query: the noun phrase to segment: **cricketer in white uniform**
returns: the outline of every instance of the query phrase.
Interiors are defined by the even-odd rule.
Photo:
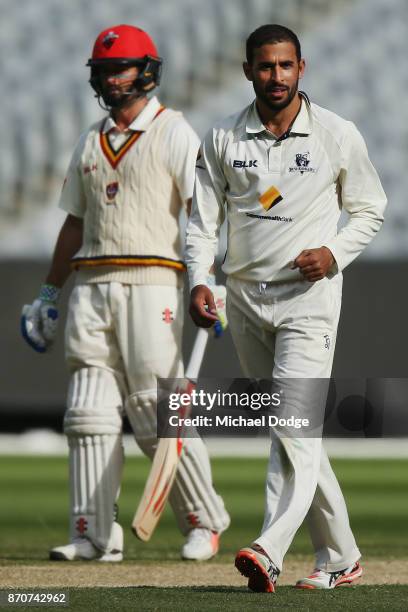
[[[353,124],[309,101],[306,95],[298,91],[298,82],[305,68],[296,34],[284,27],[272,24],[260,27],[248,39],[244,70],[256,93],[256,100],[243,110],[216,124],[204,140],[196,166],[196,187],[187,232],[186,258],[192,292],[190,312],[197,325],[207,327],[215,320],[213,297],[205,281],[206,271],[213,261],[220,225],[226,216],[228,224],[228,243],[223,269],[227,276],[227,310],[231,332],[244,372],[249,377],[272,378],[329,378],[331,373],[341,301],[342,271],[366,246],[381,226],[386,199],[377,174],[369,159],[363,139]],[[235,565],[249,580],[248,585],[251,590],[273,592],[287,550],[303,519],[307,520],[316,556],[316,570],[296,584],[301,588],[329,588],[354,581],[361,576],[360,554],[350,527],[345,502],[320,438],[278,438],[273,432],[266,488],[266,510],[261,534],[251,546],[238,552]],[[342,207],[350,214],[347,224],[338,233],[337,225]]]
[[[116,519],[116,502],[119,494],[123,463],[122,418],[124,409],[139,445],[146,455],[153,458],[157,443],[155,423],[157,377],[182,377],[183,278],[184,274],[178,221],[181,209],[191,203],[198,138],[180,113],[163,107],[156,97],[145,97],[159,82],[161,63],[154,43],[144,31],[132,26],[120,25],[104,30],[98,37],[88,64],[91,68],[91,84],[100,100],[110,112],[82,135],[74,151],[62,192],[60,206],[68,215],[58,239],[50,272],[37,301],[24,308],[23,334],[34,349],[44,352],[50,345],[56,331],[58,290],[69,275],[71,263],[76,270],[76,283],[70,297],[66,330],[66,358],[71,374],[64,425],[69,445],[70,483],[70,544],[52,549],[50,559],[97,559],[103,561],[121,561],[123,556],[123,531]],[[180,528],[187,540],[182,549],[182,558],[203,560],[217,553],[219,535],[230,523],[222,501],[213,488],[209,460],[203,441],[196,438],[186,441],[170,500]]]

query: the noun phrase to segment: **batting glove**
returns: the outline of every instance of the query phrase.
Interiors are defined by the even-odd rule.
[[[58,322],[58,318],[57,301],[60,293],[60,289],[54,285],[44,284],[41,288],[39,296],[31,305],[24,305],[22,310],[21,323],[21,332],[23,337],[30,346],[36,351],[42,353],[46,352],[51,346],[55,338]]]

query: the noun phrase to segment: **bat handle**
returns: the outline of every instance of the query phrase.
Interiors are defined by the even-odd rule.
[[[185,377],[191,380],[195,380],[198,376],[202,363],[209,335],[209,330],[201,328],[199,328],[196,337],[190,358],[189,362],[186,369]]]

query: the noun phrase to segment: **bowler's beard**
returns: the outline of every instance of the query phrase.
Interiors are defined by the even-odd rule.
[[[298,91],[298,86],[299,78],[296,82],[291,88],[287,88],[287,96],[283,100],[277,101],[272,100],[268,95],[268,88],[267,86],[266,90],[262,89],[253,81],[253,87],[257,97],[260,100],[270,109],[274,111],[279,111],[287,107],[291,103]],[[269,87],[272,87],[271,84]]]

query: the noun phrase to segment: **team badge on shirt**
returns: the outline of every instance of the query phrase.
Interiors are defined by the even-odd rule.
[[[108,204],[113,203],[113,201],[119,189],[119,185],[118,182],[113,182],[109,184],[108,184],[106,188],[106,195],[108,199]]]
[[[283,198],[279,191],[275,186],[271,186],[269,189],[259,196],[258,200],[266,211],[269,211],[272,207],[280,202]]]
[[[316,168],[311,167],[310,164],[311,159],[310,152],[306,151],[307,152],[300,152],[295,155],[295,160],[296,166],[289,166],[289,173],[298,172],[302,175],[305,173],[316,173]]]

